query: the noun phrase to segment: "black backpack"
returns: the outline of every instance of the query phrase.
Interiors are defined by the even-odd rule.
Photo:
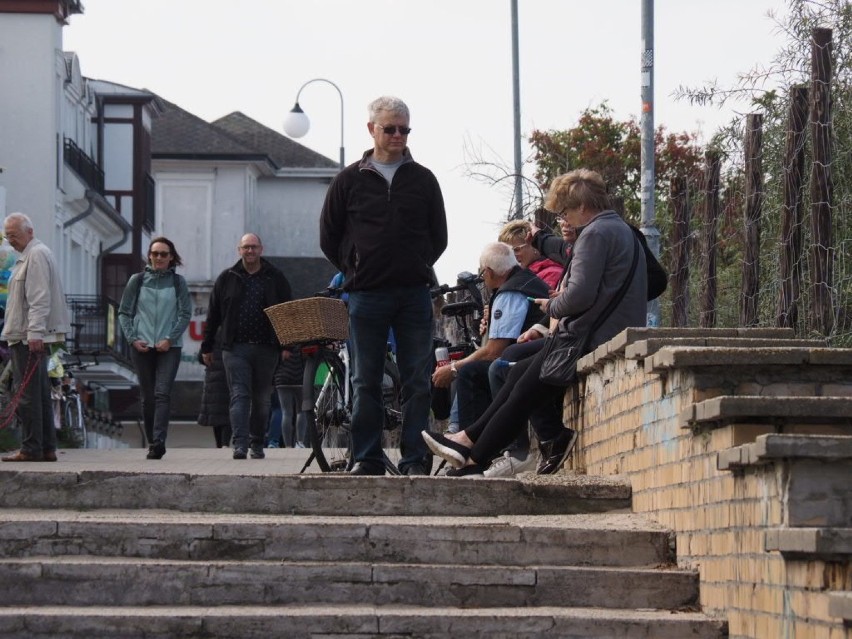
[[[668,280],[668,275],[665,269],[659,262],[649,247],[642,231],[633,225],[629,225],[635,235],[643,248],[645,255],[647,271],[647,300],[651,301],[662,295],[666,291]]]

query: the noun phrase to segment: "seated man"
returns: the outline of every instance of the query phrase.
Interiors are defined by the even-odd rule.
[[[508,346],[516,342],[521,334],[542,319],[543,315],[538,305],[530,303],[529,298],[539,299],[548,297],[548,286],[532,272],[520,266],[515,257],[511,246],[498,242],[487,244],[480,257],[480,270],[486,286],[492,293],[489,304],[490,314],[487,339],[482,347],[467,357],[436,369],[433,375],[433,382],[436,387],[448,387],[457,376],[456,390],[458,402],[460,428],[465,428],[476,420],[488,407],[491,401],[491,394],[488,373],[489,365],[499,357]]]

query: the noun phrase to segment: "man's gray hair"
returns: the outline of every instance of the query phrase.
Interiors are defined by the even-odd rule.
[[[480,268],[489,267],[497,276],[503,276],[509,273],[514,267],[519,266],[519,264],[510,245],[500,242],[493,242],[486,245],[481,252],[480,261]]]
[[[4,219],[4,227],[8,222],[13,222],[19,225],[21,230],[25,232],[32,231],[34,230],[33,224],[30,218],[26,214],[19,212],[13,212]]]
[[[410,119],[409,107],[400,99],[392,96],[381,96],[370,103],[368,107],[369,121],[375,123],[379,112],[386,111],[403,116],[406,120]]]

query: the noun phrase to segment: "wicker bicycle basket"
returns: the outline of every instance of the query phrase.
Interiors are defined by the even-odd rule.
[[[342,300],[320,297],[315,297],[278,304],[264,309],[272,325],[281,344],[286,345],[323,340],[343,340],[348,338],[348,314],[346,306]]]

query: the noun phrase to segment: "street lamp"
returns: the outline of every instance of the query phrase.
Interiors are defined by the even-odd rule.
[[[343,169],[345,165],[344,154],[344,106],[342,93],[339,87],[332,81],[322,78],[316,78],[308,81],[303,84],[297,93],[295,105],[284,119],[283,128],[286,134],[293,138],[299,138],[305,135],[308,131],[310,127],[310,120],[299,105],[299,97],[303,89],[308,85],[314,82],[324,82],[330,85],[336,89],[340,98],[340,127],[341,131],[340,150],[340,168]]]

